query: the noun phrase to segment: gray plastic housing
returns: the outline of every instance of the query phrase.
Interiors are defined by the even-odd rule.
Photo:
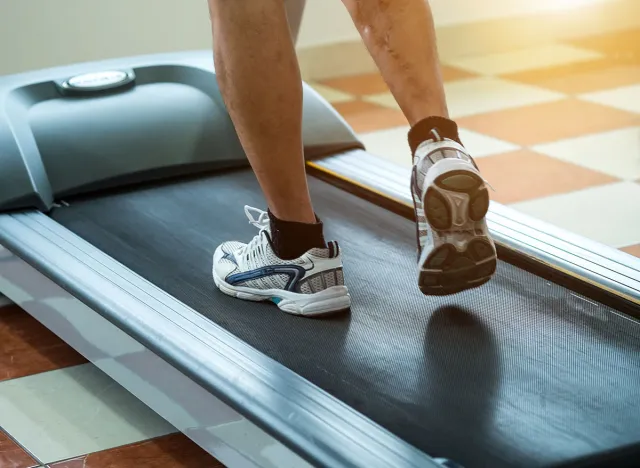
[[[108,188],[249,165],[222,100],[215,75],[211,51],[197,51],[124,58],[86,63],[0,77],[0,211],[34,208],[47,212],[60,197],[94,192]],[[304,85],[303,139],[306,159],[317,158],[363,146],[351,129],[333,108],[309,86]],[[279,118],[275,115],[264,118]]]

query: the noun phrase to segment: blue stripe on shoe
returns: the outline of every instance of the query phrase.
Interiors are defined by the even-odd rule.
[[[298,283],[305,275],[306,271],[303,267],[295,265],[275,265],[273,266],[268,266],[245,272],[234,274],[227,277],[226,282],[231,285],[238,285],[241,283],[252,280],[270,276],[283,274],[288,276],[289,280],[285,288],[287,291],[294,291]]]

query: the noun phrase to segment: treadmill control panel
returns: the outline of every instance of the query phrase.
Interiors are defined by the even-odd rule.
[[[60,90],[65,94],[86,94],[90,93],[103,92],[120,88],[132,86],[135,80],[135,74],[133,70],[110,70],[77,75],[57,83]]]

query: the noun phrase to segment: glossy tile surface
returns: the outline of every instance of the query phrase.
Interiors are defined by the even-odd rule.
[[[515,152],[481,158],[477,161],[484,178],[496,189],[491,195],[493,200],[505,204],[509,204],[564,193],[568,193],[588,188],[612,183],[618,181],[611,176],[552,158],[529,150],[520,150]]]
[[[445,90],[450,114],[452,118],[456,118],[504,109],[555,101],[563,98],[562,94],[527,85],[489,77],[467,79],[445,84]],[[388,92],[364,97],[364,100],[391,108],[399,108],[391,93]]]
[[[371,153],[392,161],[397,164],[403,166],[410,167],[412,163],[412,159],[408,142],[407,132],[409,131],[409,125],[392,128],[371,133],[361,134],[360,138],[366,148],[370,149]]]
[[[640,126],[636,126],[608,132],[591,134],[581,137],[536,146],[532,148],[541,153],[558,159],[576,164],[622,179],[632,181],[640,178]]]
[[[391,160],[400,165],[405,166],[411,166],[412,160],[408,143],[407,134],[409,130],[409,125],[388,129],[360,135],[361,140],[372,153]],[[460,137],[463,143],[472,153],[477,158],[481,158],[492,155],[512,151],[518,149],[518,146],[484,135],[463,128],[459,130]]]
[[[631,255],[638,257],[640,257],[640,244],[635,244],[637,245],[626,246],[628,247],[623,247],[621,250]]]
[[[49,468],[128,468],[132,467],[141,468],[213,468],[224,467],[182,434],[175,434],[115,448],[85,455],[76,458],[51,464]]]
[[[21,309],[16,306],[7,306],[0,309],[0,381],[8,380],[48,371],[81,364],[87,361],[50,331]],[[0,416],[0,426],[2,421]]]
[[[612,59],[603,59],[585,62],[504,75],[503,78],[510,80],[538,86],[572,95],[576,95],[627,86],[640,82],[640,65],[635,65]]]
[[[561,140],[640,124],[640,114],[636,114],[593,103],[585,102],[575,99],[565,99],[555,102],[496,111],[479,115],[459,119],[459,125],[480,133],[525,146]]]
[[[334,104],[335,109],[342,115],[355,132],[362,134],[394,127],[406,125],[406,119],[400,110],[394,109],[363,101],[357,100],[347,102]]]
[[[613,57],[622,58],[640,63],[640,29],[627,29],[629,30],[618,31],[577,39],[570,41],[572,45],[582,48],[599,52]]]
[[[448,64],[453,65],[461,69],[485,75],[496,75],[549,67],[561,64],[573,63],[592,60],[601,57],[601,54],[592,50],[579,48],[574,46],[562,44],[551,44],[542,46],[522,49],[476,57],[463,57],[447,61]]]
[[[640,84],[635,84],[635,85],[591,93],[584,94],[580,96],[581,99],[630,112],[640,113]]]
[[[320,81],[320,84],[327,87],[356,96],[360,96],[383,93],[388,91],[388,88],[384,80],[380,74],[376,73],[369,74],[366,74],[343,77]]]
[[[321,95],[324,99],[330,103],[335,104],[333,103],[347,102],[351,100],[352,96],[348,94],[332,88],[319,84],[314,84],[311,85],[313,89]]]
[[[0,412],[3,428],[40,460],[47,463],[173,433],[175,429],[129,393],[91,364],[78,366],[46,372],[0,383]]]
[[[486,77],[459,81],[445,85],[449,111],[452,118],[457,119],[467,116],[480,114],[504,109],[508,109],[556,101],[563,98],[562,94],[529,85],[525,85],[496,78]]]
[[[618,248],[633,244],[640,239],[640,216],[638,216],[638,202],[640,198],[640,184],[629,182],[618,182],[564,194],[542,198],[520,203],[514,204],[513,207],[525,213],[605,244]]]
[[[29,455],[4,432],[0,428],[0,468],[31,468],[39,465],[36,460]],[[0,417],[0,424],[1,422],[1,415]]]

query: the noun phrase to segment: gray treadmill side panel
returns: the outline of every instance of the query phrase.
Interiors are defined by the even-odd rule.
[[[264,355],[117,262],[48,217],[37,212],[0,215],[0,244],[120,329],[203,388],[266,431],[313,465],[331,468],[364,466],[386,468],[391,466],[435,468],[439,466],[434,460],[283,366]],[[0,293],[8,289],[0,283]]]
[[[12,209],[24,206],[31,206],[42,210],[48,208],[53,201],[52,190],[33,135],[28,126],[27,117],[29,103],[25,96],[17,92],[2,93],[2,87],[0,81],[0,209]]]
[[[73,65],[0,78],[0,210],[27,208],[46,210],[52,206],[54,199],[120,185],[172,177],[178,175],[248,165],[247,160],[223,102],[216,79],[211,51],[145,56]],[[306,158],[311,159],[343,150],[362,147],[354,133],[334,109],[310,87],[304,85],[303,136]],[[78,91],[72,96],[62,83],[75,76],[106,71],[123,71],[134,77],[134,85],[93,92]]]

